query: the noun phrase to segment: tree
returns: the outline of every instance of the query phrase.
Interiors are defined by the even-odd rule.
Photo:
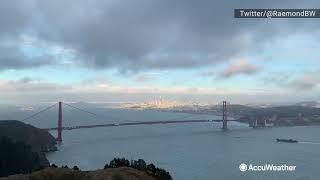
[[[142,159],[135,160],[131,160],[131,163],[127,160],[124,158],[114,158],[111,162],[110,160],[110,164],[106,164],[104,167],[104,169],[112,168],[125,167],[130,167],[138,170],[147,172],[150,175],[154,177],[158,180],[172,180],[172,178],[169,172],[165,171],[164,169],[158,168],[153,164],[149,164],[147,165],[145,161]]]
[[[136,161],[136,168],[139,170],[146,170],[147,164],[146,166],[146,162],[142,159],[138,159],[138,161]]]
[[[150,164],[148,165],[147,166],[147,171],[151,171],[149,172],[154,173],[156,172],[156,168],[154,164]]]
[[[113,168],[124,167],[128,167],[130,166],[130,162],[124,158],[114,158],[111,162],[110,160],[110,165],[106,166],[105,167],[105,168],[109,167]]]

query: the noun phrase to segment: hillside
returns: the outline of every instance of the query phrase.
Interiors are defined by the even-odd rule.
[[[264,119],[269,120],[274,123],[275,126],[289,126],[312,125],[319,125],[320,123],[320,108],[317,108],[305,106],[278,106],[280,107],[258,108],[252,109],[252,108],[239,114],[240,118],[239,119],[240,121],[250,123],[255,120],[257,119],[264,120]]]
[[[55,138],[48,132],[22,122],[14,120],[0,120],[0,137],[6,137],[13,141],[14,142],[22,143],[30,147],[31,151],[37,153],[39,157],[40,162],[39,162],[41,167],[47,167],[49,166],[49,162],[46,157],[44,153],[46,152],[53,151],[57,151]]]
[[[235,104],[227,104],[227,112],[229,117],[236,119],[244,123],[251,123],[257,120],[267,120],[271,122],[276,126],[283,126],[320,125],[320,109],[315,102],[301,102],[296,105],[276,106],[251,106]],[[167,111],[172,112],[179,112],[195,114],[210,114],[214,115],[221,116],[222,112],[222,108],[221,105],[216,105],[214,106],[205,106],[196,108],[186,109],[171,109]]]
[[[40,152],[57,151],[55,138],[48,132],[22,122],[14,120],[0,120],[0,137],[3,136],[9,137],[11,139],[18,142],[23,142],[28,145],[31,146],[32,150],[36,152]]]
[[[155,178],[142,171],[127,167],[121,167],[119,168],[115,168],[103,170],[89,171],[83,171],[75,170],[64,168],[49,168],[39,171],[33,173],[29,175],[17,175],[11,176],[4,178],[0,178],[0,180],[31,180],[29,179],[36,180],[44,180],[48,179],[53,180],[157,180]]]
[[[48,167],[49,163],[45,156],[41,156],[40,153],[32,151],[31,147],[22,142],[16,142],[7,137],[2,136],[4,137],[0,137],[0,177],[5,177],[9,175],[19,174],[24,173],[24,174],[28,173]]]

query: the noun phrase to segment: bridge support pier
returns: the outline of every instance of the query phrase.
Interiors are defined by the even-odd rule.
[[[223,101],[223,124],[222,128],[223,130],[227,130],[227,102],[225,101]]]
[[[59,142],[62,142],[62,102],[59,102],[58,118],[58,129],[57,127],[58,132],[58,136],[56,140]]]

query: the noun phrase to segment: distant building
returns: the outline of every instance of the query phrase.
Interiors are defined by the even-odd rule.
[[[270,118],[255,118],[249,125],[249,126],[254,128],[267,127],[273,127],[274,125],[273,120]]]

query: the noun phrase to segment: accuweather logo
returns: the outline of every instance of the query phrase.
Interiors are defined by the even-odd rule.
[[[284,164],[280,165],[269,164],[259,165],[255,165],[242,163],[239,165],[239,169],[241,172],[252,171],[294,171],[296,170],[296,166],[288,165]]]
[[[239,165],[240,172],[241,170],[242,172],[247,171],[247,167],[248,168],[246,164],[243,163]]]

